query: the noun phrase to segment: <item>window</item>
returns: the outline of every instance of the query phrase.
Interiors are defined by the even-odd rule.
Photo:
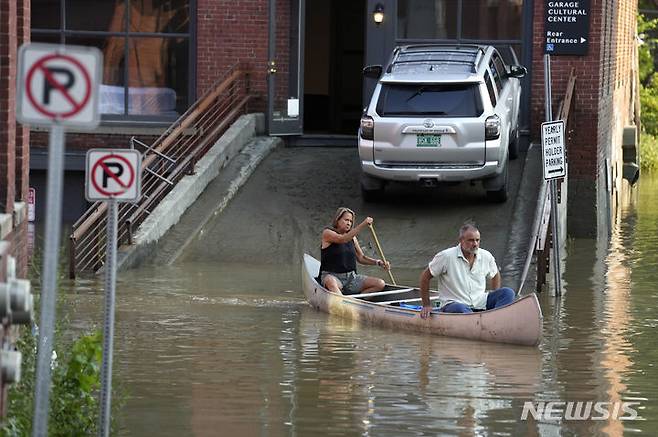
[[[523,0],[398,0],[397,19],[397,39],[446,39],[492,41],[496,40],[519,41],[522,37],[523,11]]]
[[[502,89],[502,83],[501,76],[496,68],[495,64],[494,63],[492,59],[489,64],[489,68],[491,72],[492,76],[498,92],[500,95],[500,93]]]
[[[192,48],[191,0],[31,0],[32,41],[98,47],[103,55],[103,78],[100,91],[100,109],[104,119],[159,120],[175,119],[188,108],[193,96],[191,65]]]
[[[485,74],[485,82],[488,92],[492,106],[495,107],[496,105],[496,97],[493,83],[490,75],[487,71]]]
[[[472,83],[462,84],[383,84],[376,109],[378,114],[383,117],[425,115],[439,117],[443,116],[450,117],[477,117],[481,115],[483,110],[478,91],[478,84]]]
[[[499,74],[499,76],[504,86],[508,79],[508,71],[503,61],[500,56],[496,53],[494,53],[492,57],[493,62]]]
[[[458,8],[457,0],[398,0],[398,38],[407,39],[453,39],[458,37],[457,32]]]
[[[462,36],[464,39],[487,40],[516,40],[521,39],[522,33],[522,16],[523,0],[462,0]]]

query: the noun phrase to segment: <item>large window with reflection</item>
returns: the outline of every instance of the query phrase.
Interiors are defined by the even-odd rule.
[[[158,120],[173,119],[186,110],[193,95],[192,70],[191,23],[193,0],[32,0],[31,5],[32,42],[39,42],[91,46],[99,48],[103,54],[103,79],[100,92],[100,106],[103,119],[134,120]]]
[[[480,41],[503,40],[522,40],[522,20],[523,0],[399,0],[397,15],[397,38],[403,40],[475,40]]]

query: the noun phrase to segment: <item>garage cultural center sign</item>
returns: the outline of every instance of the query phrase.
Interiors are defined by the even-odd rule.
[[[546,31],[545,40],[545,53],[553,55],[586,55],[588,50],[590,4],[590,0],[582,0],[578,1],[547,1],[545,4],[545,27]]]

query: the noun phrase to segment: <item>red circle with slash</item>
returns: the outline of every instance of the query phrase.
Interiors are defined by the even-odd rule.
[[[111,154],[101,158],[93,165],[91,173],[91,182],[94,188],[100,193],[105,196],[118,196],[129,190],[135,181],[135,173],[128,159],[120,155]],[[117,174],[116,174],[109,169],[106,163],[106,161],[110,159],[116,159],[123,162],[124,166],[129,170],[129,175],[128,182],[124,183]],[[118,184],[122,188],[115,191],[111,191],[106,188],[101,187],[96,179],[97,171],[99,168],[101,175],[104,173]]]
[[[27,73],[26,82],[26,90],[27,98],[37,111],[51,118],[67,118],[78,114],[85,106],[89,102],[91,95],[91,79],[89,74],[83,65],[75,58],[67,55],[59,54],[51,54],[41,59],[33,65]],[[57,80],[53,75],[46,67],[46,63],[54,60],[64,60],[76,67],[81,74],[84,84],[84,94],[81,100],[77,101]],[[32,85],[37,72],[41,72],[52,87],[59,91],[62,95],[71,105],[72,109],[61,113],[51,111],[43,104],[37,101],[32,90]]]

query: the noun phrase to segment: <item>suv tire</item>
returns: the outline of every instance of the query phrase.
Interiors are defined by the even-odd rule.
[[[374,202],[379,200],[383,197],[384,191],[384,182],[378,179],[362,174],[361,177],[361,181],[360,185],[361,189],[361,195],[364,202]]]
[[[383,189],[376,189],[374,190],[365,188],[362,184],[361,186],[361,196],[364,202],[369,203],[375,202],[381,200],[383,196]]]
[[[507,161],[504,168],[503,173],[496,178],[502,179],[502,186],[495,190],[487,190],[486,194],[487,200],[493,203],[503,203],[507,201],[508,197],[508,190],[509,174],[508,176],[509,161]]]

